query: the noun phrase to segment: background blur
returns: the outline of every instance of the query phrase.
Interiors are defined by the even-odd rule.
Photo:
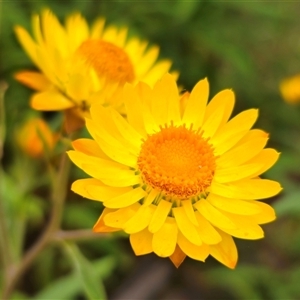
[[[6,124],[6,137],[4,148],[3,167],[7,174],[5,189],[0,192],[1,200],[6,203],[6,216],[10,221],[12,240],[16,239],[16,257],[20,257],[19,248],[27,249],[44,228],[49,212],[48,176],[43,161],[35,161],[26,157],[16,145],[15,135],[28,115],[37,114],[29,106],[29,97],[32,91],[13,80],[13,73],[22,69],[34,69],[33,65],[21,48],[16,39],[13,30],[15,24],[21,25],[31,32],[31,14],[41,12],[42,8],[48,7],[63,21],[66,16],[75,11],[80,11],[90,24],[99,16],[104,16],[109,24],[129,26],[129,32],[161,47],[161,57],[173,60],[173,70],[180,70],[179,83],[189,91],[202,77],[208,77],[211,89],[211,96],[222,89],[231,88],[235,91],[237,101],[234,114],[248,108],[259,108],[260,116],[256,126],[270,133],[269,145],[282,153],[279,162],[264,176],[282,183],[284,190],[278,197],[268,200],[275,207],[278,218],[274,223],[264,225],[265,239],[257,241],[246,241],[236,240],[239,252],[239,263],[233,272],[209,257],[205,264],[187,259],[177,270],[168,259],[161,259],[153,255],[135,257],[127,238],[119,234],[89,241],[83,241],[78,244],[82,254],[91,262],[100,285],[104,286],[109,299],[296,299],[300,299],[300,154],[300,107],[286,104],[279,94],[279,83],[285,77],[300,73],[300,2],[248,2],[168,1],[78,1],[74,0],[56,1],[45,1],[5,0],[0,3],[0,82],[5,81],[9,87],[5,96]],[[72,268],[72,264],[58,246],[54,245],[43,251],[18,285],[18,290],[14,295],[14,299],[86,299],[84,292]],[[85,200],[69,191],[63,218],[63,229],[91,229],[102,210],[100,203]],[[43,113],[42,117],[56,130],[61,118],[57,113]],[[69,184],[82,175],[78,169],[73,167]],[[24,236],[22,241],[15,236]]]

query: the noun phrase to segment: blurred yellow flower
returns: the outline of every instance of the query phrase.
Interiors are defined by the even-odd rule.
[[[274,196],[282,190],[278,182],[257,177],[277,162],[279,154],[273,149],[264,149],[269,135],[258,129],[251,129],[257,118],[259,112],[255,109],[246,110],[229,120],[234,104],[234,93],[230,90],[224,90],[217,94],[207,105],[209,87],[207,79],[199,81],[190,94],[186,93],[180,98],[175,80],[171,75],[167,74],[152,88],[142,82],[135,86],[126,83],[121,96],[125,103],[127,119],[111,108],[106,108],[94,103],[91,108],[91,117],[86,119],[86,127],[94,139],[79,139],[73,142],[74,150],[68,152],[69,158],[92,178],[78,180],[73,183],[72,190],[86,198],[103,202],[105,208],[94,228],[94,232],[110,232],[122,230],[129,234],[132,247],[137,256],[153,252],[162,257],[169,257],[177,268],[187,255],[195,260],[204,261],[209,254],[228,267],[234,268],[237,261],[237,250],[232,236],[244,239],[260,239],[265,234],[259,225],[275,220],[275,214],[273,208],[259,200]]]
[[[46,122],[42,118],[34,117],[27,120],[20,129],[16,132],[16,139],[17,143],[23,152],[32,157],[35,158],[42,156],[45,152],[45,150],[51,151],[54,147],[57,140],[57,135],[52,132]]]
[[[40,72],[28,71],[20,71],[14,76],[17,80],[36,91],[31,100],[31,107],[37,110],[66,110],[71,109],[71,115],[83,118],[92,102],[96,100],[105,105],[111,105],[119,111],[123,109],[122,103],[107,102],[108,96],[112,94],[118,86],[122,85],[126,82],[133,83],[142,81],[152,86],[164,74],[168,72],[171,66],[171,61],[167,60],[157,61],[159,50],[158,46],[147,47],[148,43],[135,37],[127,38],[127,28],[118,28],[114,26],[104,28],[105,19],[99,18],[90,28],[84,18],[78,13],[73,14],[66,18],[64,28],[53,13],[47,9],[39,15],[34,15],[32,19],[34,39],[29,34],[23,27],[16,26],[15,31],[19,41],[30,58],[40,70]]]
[[[299,103],[300,101],[300,76],[299,74],[285,79],[280,83],[280,90],[283,98],[289,103]]]

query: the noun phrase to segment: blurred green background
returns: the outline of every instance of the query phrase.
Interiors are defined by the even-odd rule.
[[[300,299],[300,167],[300,107],[287,105],[281,98],[278,85],[283,78],[300,72],[300,20],[299,16],[300,2],[226,1],[80,1],[73,0],[56,1],[5,0],[0,2],[0,82],[5,81],[9,87],[5,96],[6,126],[6,138],[4,148],[3,166],[7,176],[2,178],[1,201],[5,201],[7,217],[10,221],[11,238],[15,249],[13,256],[20,259],[20,249],[26,250],[43,230],[49,216],[49,191],[47,173],[43,163],[30,160],[21,155],[15,144],[14,134],[28,115],[33,113],[28,104],[31,91],[15,81],[12,77],[15,71],[35,68],[21,48],[14,35],[13,26],[19,24],[31,31],[31,15],[48,6],[63,21],[66,16],[75,11],[80,11],[90,24],[99,16],[104,16],[109,24],[128,26],[130,33],[161,47],[161,57],[173,60],[173,70],[180,70],[179,83],[189,91],[200,78],[208,77],[211,89],[211,96],[222,89],[231,88],[235,91],[237,101],[234,113],[250,108],[259,108],[260,116],[256,126],[270,133],[269,145],[282,153],[279,162],[263,176],[280,182],[284,188],[283,192],[275,198],[267,201],[275,207],[278,218],[275,222],[263,226],[266,237],[258,241],[236,241],[239,251],[239,261],[236,269],[232,271],[209,258],[205,264],[187,259],[179,269],[175,269],[168,259],[161,259],[154,256],[135,257],[127,238],[120,234],[78,243],[78,248],[71,246],[67,250],[93,272],[98,284],[105,289],[108,299]],[[54,245],[43,251],[20,282],[18,290],[14,295],[15,299],[81,299],[92,298],[80,284],[78,274],[84,277],[87,270],[73,271],[72,264],[58,245]],[[63,229],[91,229],[102,209],[100,203],[84,200],[69,191],[63,218]],[[58,126],[59,114],[47,113],[42,115],[54,129]],[[83,175],[73,168],[70,183]]]

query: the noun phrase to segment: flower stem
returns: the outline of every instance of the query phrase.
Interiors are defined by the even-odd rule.
[[[56,241],[76,241],[87,240],[96,239],[102,237],[108,237],[109,235],[105,233],[95,233],[89,229],[87,230],[70,230],[66,231],[62,230],[57,231],[53,236],[53,240]]]
[[[45,230],[40,237],[36,242],[25,254],[23,258],[20,263],[16,266],[11,266],[9,271],[7,274],[6,286],[4,288],[2,299],[8,299],[10,296],[19,280],[25,272],[30,266],[38,254],[51,242],[52,238],[55,233],[59,228],[61,221],[63,211],[64,203],[67,191],[67,183],[70,166],[70,162],[66,155],[67,154],[63,154],[56,182],[55,182],[53,191],[52,196],[52,210],[49,222]]]

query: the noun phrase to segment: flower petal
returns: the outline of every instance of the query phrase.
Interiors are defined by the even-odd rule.
[[[243,145],[236,146],[228,151],[217,158],[217,165],[220,167],[224,168],[230,166],[230,167],[237,166],[238,166],[248,161],[252,158],[259,154],[263,149],[268,141],[268,137],[266,135],[266,137],[251,139],[248,141],[242,144]]]
[[[152,252],[152,240],[153,234],[148,231],[146,227],[144,230],[130,235],[130,242],[134,252],[136,256],[148,254]]]
[[[109,232],[115,232],[120,230],[121,229],[110,227],[105,225],[104,221],[104,217],[109,213],[116,211],[111,209],[105,208],[104,209],[101,215],[97,221],[93,228],[93,232],[104,232],[102,233]]]
[[[152,243],[153,250],[158,256],[162,257],[166,257],[171,256],[174,252],[176,247],[178,230],[175,220],[171,217],[168,217],[164,223],[158,231],[153,234],[153,238]]]
[[[30,101],[30,104],[33,109],[38,110],[45,111],[64,110],[69,108],[74,107],[74,103],[64,96],[57,90],[54,88],[42,92],[38,92],[33,95]]]
[[[226,216],[213,206],[206,200],[202,199],[194,204],[194,207],[199,211],[201,215],[205,217],[209,222],[218,227],[225,228],[235,228],[235,224]]]
[[[154,206],[148,206],[142,205],[132,218],[125,223],[124,226],[124,231],[129,234],[135,233],[141,231],[146,228],[149,224],[149,223],[154,212]]]
[[[157,232],[162,226],[167,218],[167,217],[170,212],[172,205],[172,203],[168,201],[162,200],[161,200],[157,206],[153,214],[151,221],[150,221],[148,230],[153,233]]]
[[[179,267],[186,257],[186,254],[182,251],[178,245],[177,244],[174,252],[170,257],[169,257],[172,262],[175,266],[177,268]]]
[[[110,227],[117,228],[123,228],[125,223],[131,218],[132,218],[140,207],[141,205],[138,203],[134,203],[134,204],[128,207],[122,208],[114,211],[105,215],[104,217],[104,221],[105,225]]]
[[[110,208],[121,208],[132,205],[133,204],[140,200],[144,197],[146,196],[146,192],[140,187],[136,188],[135,188],[123,194],[105,201],[103,204],[107,207]]]
[[[38,72],[28,71],[19,71],[21,72],[17,72],[14,76],[14,78],[23,84],[37,91],[44,91],[50,89],[51,85],[51,83],[44,74]]]
[[[192,243],[199,246],[203,243],[202,242],[197,230],[186,214],[184,208],[182,207],[176,207],[172,209],[173,213],[177,223],[179,229],[186,238]]]
[[[249,200],[269,198],[278,194],[282,189],[278,182],[265,179],[248,179],[232,183],[218,183],[213,180],[211,187],[211,192],[215,194],[229,198]]]
[[[214,206],[217,208],[231,213],[243,215],[253,215],[257,214],[261,212],[261,209],[257,201],[243,200],[235,199],[231,198],[227,198],[214,194],[210,193],[210,195],[205,199],[208,201]]]
[[[215,112],[216,111],[221,111],[223,115],[223,117],[221,121],[216,124],[216,129],[220,128],[220,126],[224,125],[228,120],[232,112],[234,105],[235,101],[235,97],[233,91],[228,89],[221,91],[214,96],[212,100],[208,103],[205,113],[204,120],[203,124],[205,124],[212,116]]]
[[[231,236],[225,233],[220,230],[218,230],[218,231],[222,238],[222,240],[219,244],[210,246],[210,254],[217,260],[229,268],[234,269],[236,265],[238,258],[238,254],[236,246]]]
[[[198,228],[197,226],[196,228],[201,238],[204,243],[209,245],[218,243],[221,241],[221,237],[216,229],[212,226],[210,222],[205,218],[197,211],[196,210],[195,215],[199,224]]]
[[[262,167],[262,165],[258,163],[254,163],[252,164],[247,164],[239,166],[236,166],[224,168],[217,168],[215,172],[214,179],[217,182],[222,183],[226,183],[236,181],[253,177],[256,177],[253,175],[257,174]]]
[[[205,79],[198,82],[193,89],[190,95],[186,105],[182,120],[182,123],[184,123],[189,127],[192,123],[195,129],[201,127],[203,120],[209,93],[209,85],[207,80],[205,77]]]
[[[196,260],[203,261],[203,263],[209,254],[209,246],[205,244],[200,245],[196,245],[192,243],[180,232],[178,234],[178,244],[182,251],[188,256]]]

